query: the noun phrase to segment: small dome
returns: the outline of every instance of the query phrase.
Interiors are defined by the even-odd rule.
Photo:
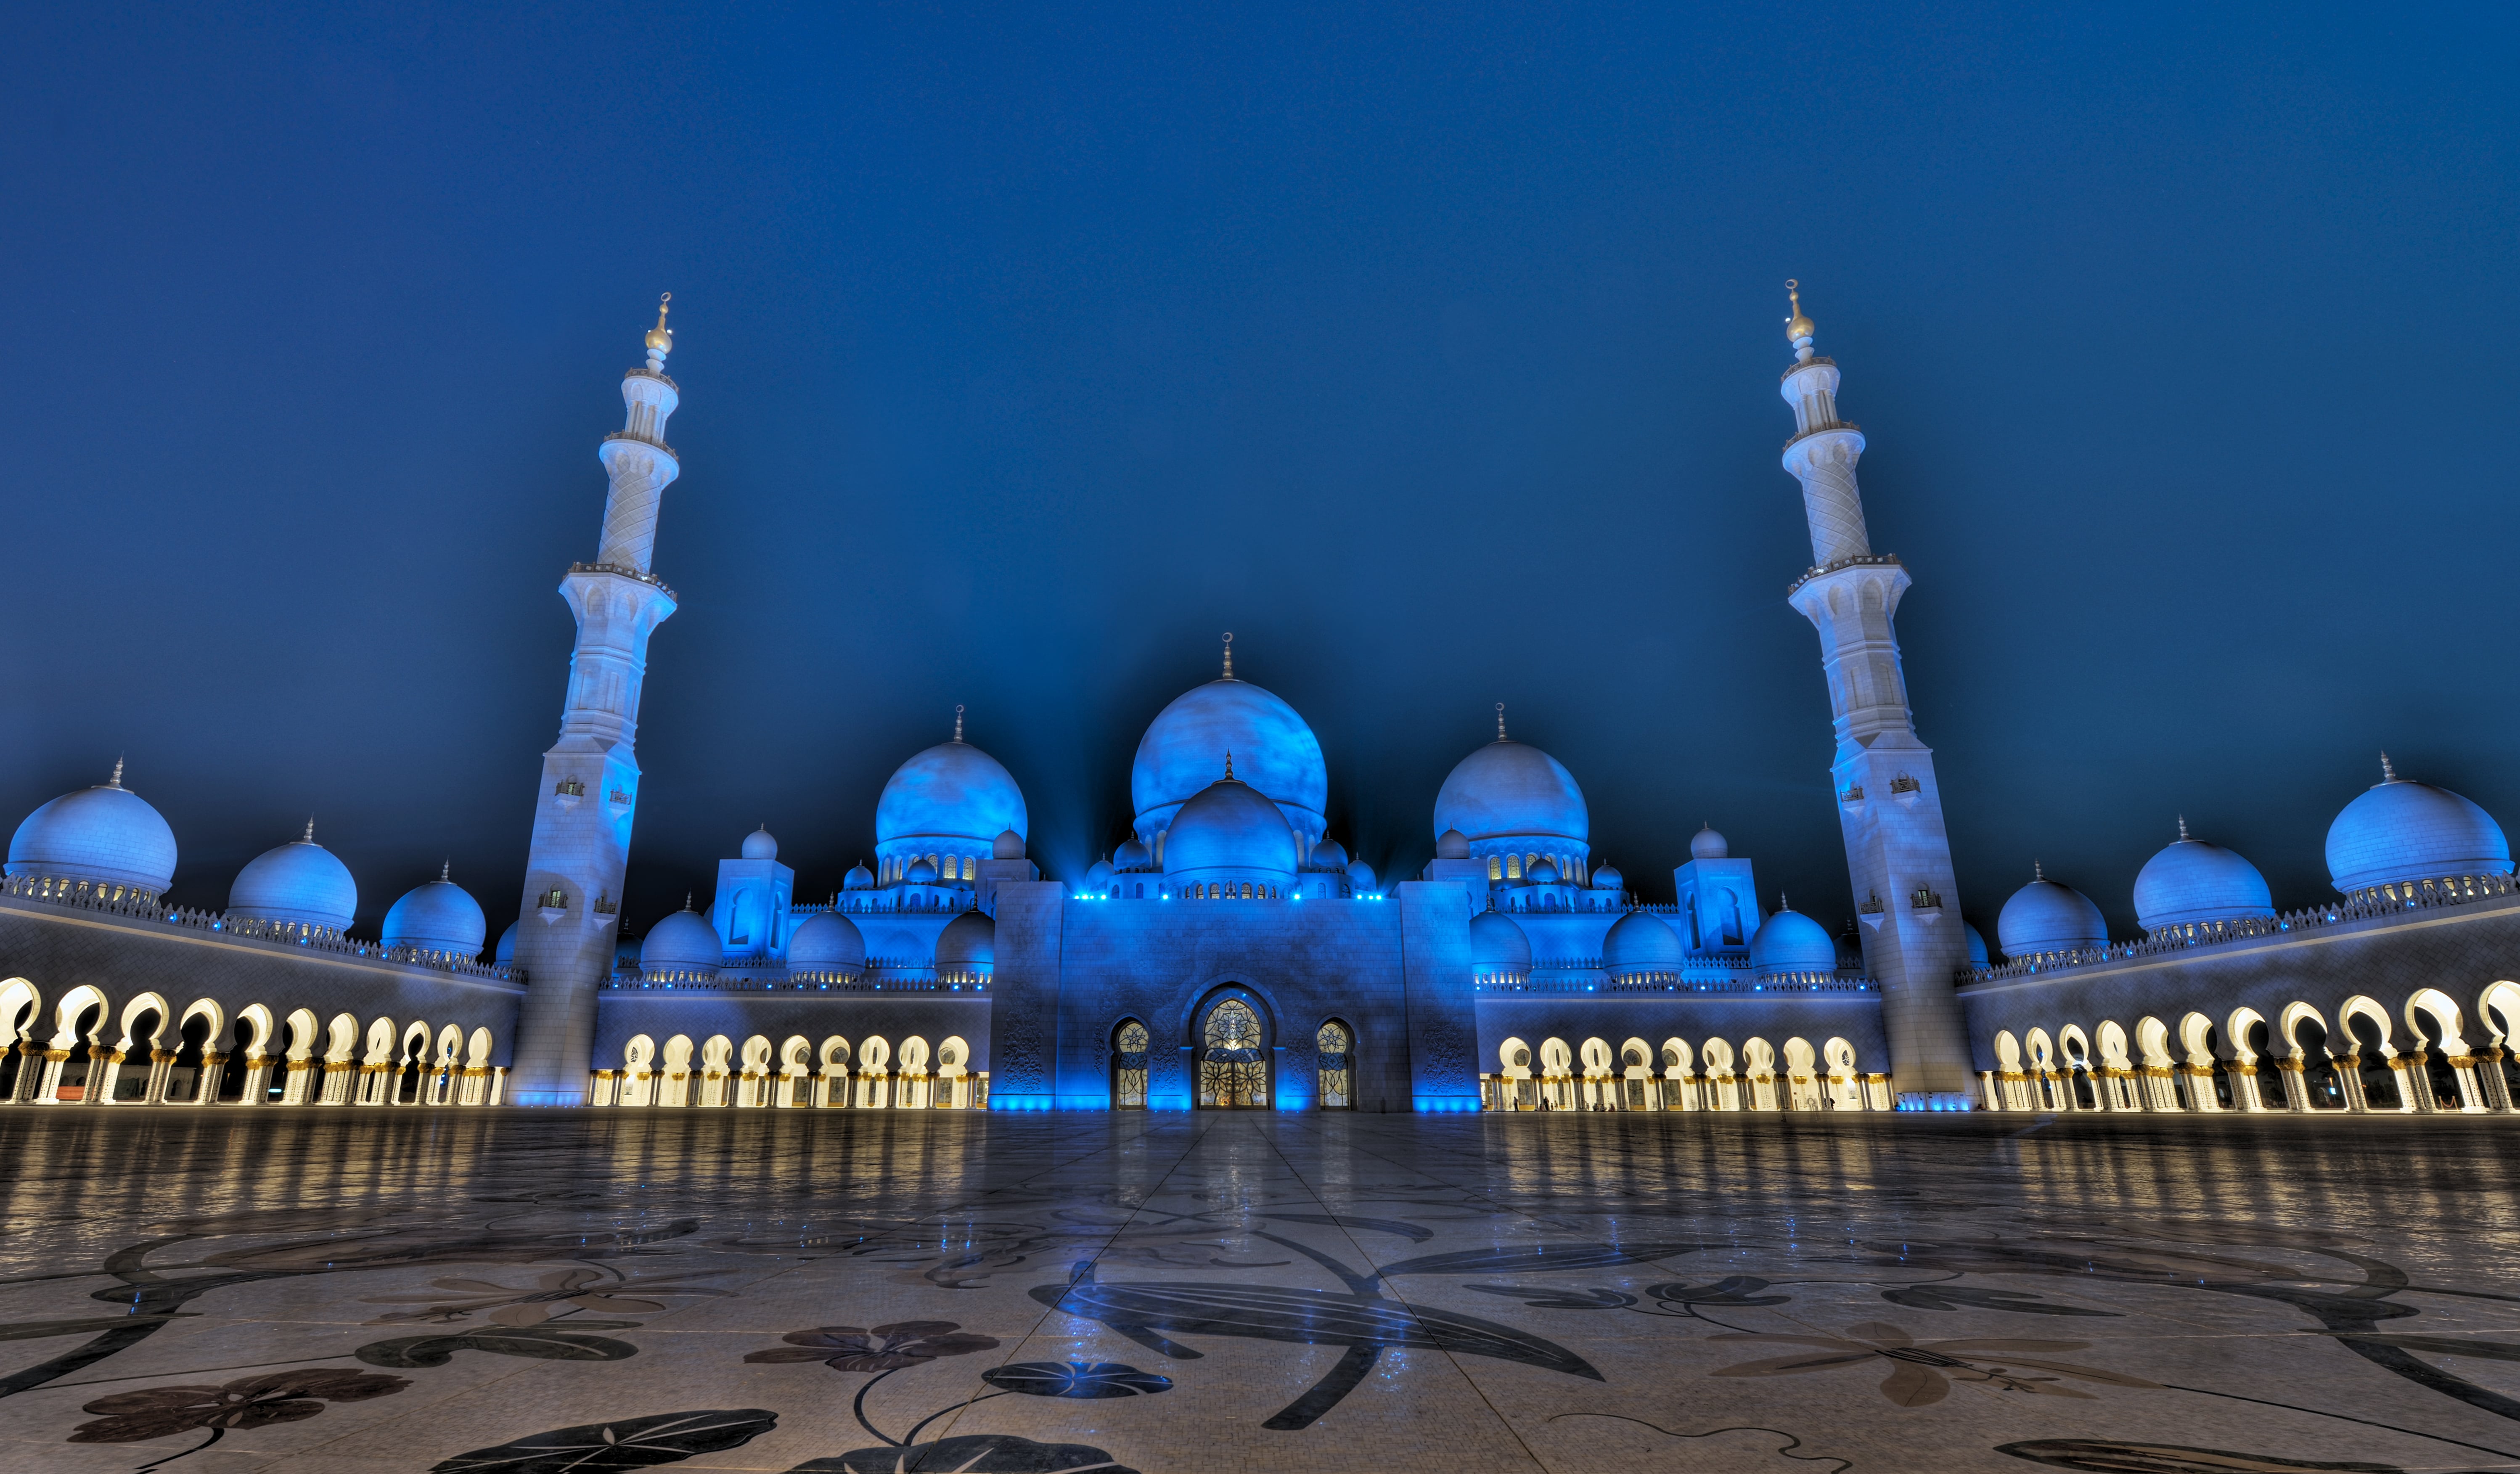
[[[356,884],[343,863],[312,839],[311,821],[304,838],[264,852],[243,868],[231,888],[228,914],[239,919],[338,930],[349,927],[356,908]]]
[[[1343,846],[1333,839],[1325,838],[1314,848],[1309,868],[1326,871],[1344,871],[1349,863],[1349,857]]]
[[[1762,977],[1795,973],[1834,971],[1838,964],[1837,945],[1822,923],[1802,914],[1781,908],[1760,925],[1750,941],[1750,957],[1754,968]]]
[[[876,884],[875,873],[861,861],[851,868],[844,878],[844,889],[853,891],[873,889]]]
[[[1359,894],[1372,893],[1376,889],[1377,881],[1373,868],[1361,860],[1356,860],[1347,865],[1346,871]]]
[[[494,964],[501,967],[512,966],[515,961],[520,922],[513,922],[500,935],[493,956]]]
[[[1589,814],[1582,792],[1566,769],[1548,753],[1530,745],[1502,737],[1474,750],[1460,762],[1443,782],[1436,801],[1433,826],[1439,832],[1457,829],[1474,841],[1496,838],[1533,836],[1567,839],[1580,848],[1589,840]]]
[[[938,871],[937,866],[922,858],[909,865],[904,877],[911,884],[933,884],[938,882]]]
[[[2384,760],[2384,781],[2351,801],[2332,823],[2325,841],[2325,856],[2335,889],[2350,896],[2385,884],[2512,872],[2509,845],[2500,827],[2485,811],[2461,795],[2428,784],[2398,779]]]
[[[745,836],[741,847],[742,858],[748,860],[774,860],[778,853],[778,842],[767,830],[765,825],[752,833]]]
[[[1602,865],[1592,871],[1592,884],[1595,889],[1606,891],[1620,891],[1624,889],[1624,877],[1616,868],[1608,865]]]
[[[994,920],[986,915],[975,911],[961,914],[942,930],[935,945],[935,965],[940,973],[960,971],[986,974],[992,969],[994,953]]]
[[[1508,916],[1495,912],[1482,912],[1472,917],[1469,929],[1474,967],[1481,972],[1498,971],[1520,975],[1527,974],[1532,965],[1533,954],[1527,934]]]
[[[1850,918],[1835,940],[1837,964],[1841,969],[1861,972],[1865,966],[1859,926]],[[1976,941],[1972,944],[1979,948],[1982,956],[1983,941]],[[1970,936],[1975,937],[1974,929],[1970,928]]]
[[[643,939],[641,958],[643,971],[652,976],[678,973],[713,975],[724,960],[724,944],[707,919],[688,908],[664,917]]]
[[[61,796],[37,808],[17,828],[9,848],[6,869],[8,877],[47,877],[134,888],[155,896],[171,882],[178,853],[170,827],[151,805],[120,785],[121,764],[117,762],[110,782]]]
[[[787,948],[787,961],[790,973],[807,972],[854,973],[864,967],[866,952],[864,938],[853,921],[845,916],[832,911],[809,916],[790,936]]]
[[[2255,867],[2234,851],[2188,837],[2182,820],[2179,839],[2149,859],[2135,881],[2134,900],[2139,923],[2148,932],[2187,923],[2273,917],[2269,885]]]
[[[1963,922],[1963,926],[1970,962],[1977,967],[1987,967],[1992,965],[1989,950],[1983,934],[1972,924]]]
[[[2049,953],[2098,948],[2108,941],[2104,918],[2094,904],[2076,890],[2039,875],[2008,899],[1998,916],[1998,932],[2002,951],[2008,959],[2019,960]]]
[[[1152,868],[1151,855],[1147,846],[1133,837],[1119,846],[1112,856],[1112,866],[1115,871],[1145,871]]]
[[[1470,858],[1470,842],[1462,832],[1455,828],[1447,828],[1437,837],[1437,858],[1448,860],[1464,860]]]
[[[922,751],[903,763],[888,780],[878,802],[877,826],[879,846],[896,840],[968,839],[975,845],[989,843],[996,834],[1011,829],[1022,834],[1028,825],[1023,795],[1007,770],[986,752],[958,738]]]
[[[1559,880],[1559,872],[1553,860],[1544,857],[1526,871],[1525,879],[1532,884],[1556,884]]]
[[[1729,843],[1726,836],[1707,826],[1691,838],[1689,848],[1693,860],[1716,860],[1729,858]]]
[[[1023,835],[1011,828],[1002,831],[995,836],[992,842],[992,858],[999,860],[1017,860],[1025,857],[1025,841]]]
[[[1085,884],[1090,891],[1100,892],[1105,890],[1111,882],[1114,872],[1113,868],[1108,861],[1098,861],[1086,871]]]
[[[1683,944],[1671,927],[1655,915],[1642,911],[1631,911],[1619,918],[1608,930],[1602,942],[1602,965],[1614,978],[1653,973],[1679,973],[1686,958]]]
[[[1194,879],[1210,871],[1260,872],[1237,878],[1291,878],[1296,870],[1296,839],[1282,812],[1266,794],[1230,777],[1210,784],[1178,809],[1164,842],[1165,875]]]
[[[486,934],[486,919],[481,907],[466,890],[450,881],[443,870],[439,878],[407,892],[391,906],[382,923],[382,940],[386,948],[410,947],[425,952],[452,954],[469,960],[479,956]]]

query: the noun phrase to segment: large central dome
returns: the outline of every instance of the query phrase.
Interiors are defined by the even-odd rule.
[[[1528,837],[1565,839],[1581,849],[1589,842],[1589,813],[1583,794],[1566,768],[1541,749],[1501,737],[1465,757],[1449,775],[1437,795],[1433,824],[1435,831],[1458,830],[1475,844],[1500,839]]]
[[[1009,772],[988,754],[957,737],[913,755],[891,776],[880,794],[876,821],[879,847],[897,840],[968,840],[985,855],[998,834],[1010,830],[1025,835],[1028,822],[1024,798]]]
[[[1291,706],[1268,691],[1230,676],[1192,689],[1170,703],[1150,724],[1138,748],[1132,770],[1132,794],[1138,833],[1148,839],[1169,827],[1182,804],[1214,782],[1230,750],[1236,774],[1243,782],[1273,800],[1309,845],[1326,832],[1327,770],[1318,737]]]

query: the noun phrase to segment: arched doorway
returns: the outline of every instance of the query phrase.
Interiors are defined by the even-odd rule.
[[[1264,1011],[1256,998],[1240,988],[1228,988],[1210,996],[1195,1025],[1196,1099],[1199,1109],[1269,1108],[1271,1104],[1270,1044]]]
[[[1354,1104],[1352,1057],[1354,1040],[1352,1032],[1343,1022],[1333,1019],[1322,1023],[1316,1037],[1318,1104],[1321,1109],[1351,1109]]]
[[[1147,1109],[1148,1103],[1150,1035],[1142,1021],[1132,1018],[1123,1021],[1115,1031],[1112,1046],[1112,1104],[1115,1109]]]

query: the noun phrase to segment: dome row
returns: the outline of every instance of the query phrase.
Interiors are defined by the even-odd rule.
[[[638,967],[651,977],[704,977],[714,974],[725,961],[725,943],[706,918],[688,906],[658,922],[637,946]],[[867,957],[865,939],[852,918],[835,911],[813,914],[792,932],[787,947],[787,966],[791,975],[854,974],[865,968]],[[984,913],[966,911],[941,930],[934,948],[934,963],[940,973],[988,973],[994,965],[994,920]]]
[[[12,879],[42,879],[111,898],[155,903],[172,881],[178,852],[171,829],[155,808],[121,784],[122,764],[117,762],[107,783],[61,796],[39,807],[21,824],[10,842],[5,873]],[[338,932],[350,926],[358,904],[356,882],[339,859],[314,841],[312,821],[299,839],[257,855],[241,870],[231,888],[226,916],[232,922],[314,932]],[[389,909],[382,931],[384,945],[471,959],[481,953],[487,926],[480,905],[442,871],[438,879],[409,891]]]
[[[2331,823],[2323,848],[2332,885],[2349,898],[2361,899],[2401,886],[2512,873],[2512,858],[2503,830],[2480,806],[2450,790],[2399,778],[2384,754],[2382,782],[2352,800]],[[2186,925],[2271,918],[2275,915],[2270,887],[2254,865],[2232,850],[2190,837],[2182,819],[2177,840],[2151,858],[2137,876],[2133,895],[2139,922],[2148,934]],[[2034,867],[2034,879],[2006,901],[1998,920],[1998,940],[2005,956],[2013,960],[2106,946],[2106,923],[2097,906],[2070,887],[2047,878]]]

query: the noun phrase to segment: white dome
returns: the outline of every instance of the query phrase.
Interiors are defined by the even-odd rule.
[[[1310,862],[1310,868],[1327,871],[1344,871],[1349,862],[1349,857],[1343,846],[1333,839],[1324,838],[1314,849]]]
[[[1285,823],[1309,835],[1323,832],[1328,792],[1326,763],[1316,735],[1288,703],[1263,689],[1229,676],[1192,689],[1167,705],[1147,729],[1133,761],[1131,784],[1137,833],[1148,836],[1171,827],[1177,810],[1213,782],[1229,751],[1243,782],[1282,807]]]
[[[951,974],[987,974],[992,970],[994,952],[994,920],[985,914],[975,911],[960,914],[939,933],[934,952],[934,962],[940,976]]]
[[[995,836],[992,842],[992,858],[999,860],[1011,860],[1023,859],[1025,852],[1025,843],[1023,835],[1011,828],[1002,831]]]
[[[864,938],[852,920],[839,913],[826,912],[810,916],[789,937],[787,950],[788,966],[791,973],[854,973],[863,969],[866,953]]]
[[[1233,778],[1222,779],[1203,789],[1176,811],[1164,843],[1164,873],[1193,883],[1207,879],[1265,880],[1282,883],[1291,879],[1296,870],[1296,837],[1280,806],[1259,790]]]
[[[850,869],[845,874],[843,888],[850,891],[872,889],[876,883],[874,872],[861,862]]]
[[[894,841],[968,840],[974,846],[989,846],[1002,831],[1027,832],[1025,801],[1011,775],[992,756],[959,738],[923,750],[903,763],[886,782],[878,801],[877,820],[878,845],[888,857]]]
[[[501,967],[512,966],[515,960],[520,922],[513,922],[500,935],[493,956],[494,964]]]
[[[153,896],[162,892],[172,880],[178,851],[170,827],[151,805],[120,785],[121,765],[118,761],[108,783],[63,795],[37,808],[17,828],[9,848],[6,869],[8,877],[46,877],[131,888]]]
[[[1782,908],[1763,921],[1749,943],[1752,967],[1763,977],[1794,973],[1834,971],[1838,964],[1837,946],[1822,924],[1804,915]]]
[[[464,888],[450,881],[443,870],[439,878],[407,892],[391,906],[382,923],[382,940],[387,948],[411,947],[424,952],[452,954],[468,960],[478,957],[486,935],[486,919],[481,907]]]
[[[1346,871],[1355,889],[1361,894],[1374,892],[1377,881],[1373,869],[1363,860],[1354,860],[1347,866]]]
[[[310,821],[304,838],[264,852],[242,869],[231,888],[227,915],[234,919],[307,926],[336,931],[346,929],[354,917],[357,895],[355,882],[343,863],[312,839],[313,826]]]
[[[1658,916],[1645,911],[1630,911],[1607,930],[1602,945],[1602,967],[1614,978],[1650,974],[1677,974],[1685,963],[1685,950],[1679,936]]]
[[[1703,826],[1699,832],[1690,839],[1689,849],[1693,860],[1713,860],[1729,858],[1729,842],[1725,835],[1712,829],[1711,825]]]
[[[2384,781],[2354,799],[2334,820],[2326,837],[2325,856],[2335,889],[2350,896],[2385,884],[2512,873],[2509,845],[2499,826],[2480,807],[2459,794],[2428,784],[2398,779],[2383,758]]]
[[[2050,953],[2094,949],[2107,944],[2105,920],[2095,905],[2076,890],[2039,875],[2008,899],[1998,917],[1998,941],[2007,959],[2019,960]]]
[[[713,975],[724,960],[724,943],[707,919],[687,908],[660,920],[642,941],[640,957],[643,972],[652,977],[668,977],[679,974]]]
[[[1616,868],[1605,864],[1595,869],[1592,873],[1592,884],[1594,888],[1605,891],[1619,891],[1624,889],[1624,877]]]
[[[1532,964],[1533,955],[1527,934],[1511,919],[1497,912],[1482,912],[1472,917],[1469,929],[1474,967],[1481,972],[1498,971],[1514,974],[1527,974]]]
[[[1589,814],[1582,792],[1566,769],[1548,753],[1524,743],[1501,737],[1464,757],[1446,779],[1437,796],[1433,824],[1435,831],[1457,830],[1475,843],[1491,839],[1536,837],[1567,840],[1579,848],[1588,844]]]
[[[2256,868],[2236,852],[2188,837],[2182,820],[2179,839],[2148,860],[2135,882],[2134,899],[2139,924],[2148,932],[2182,924],[2256,918],[2269,919],[2274,916],[2269,886]]]
[[[778,841],[767,830],[765,825],[752,833],[745,836],[742,843],[741,854],[744,860],[774,860],[778,853]]]

